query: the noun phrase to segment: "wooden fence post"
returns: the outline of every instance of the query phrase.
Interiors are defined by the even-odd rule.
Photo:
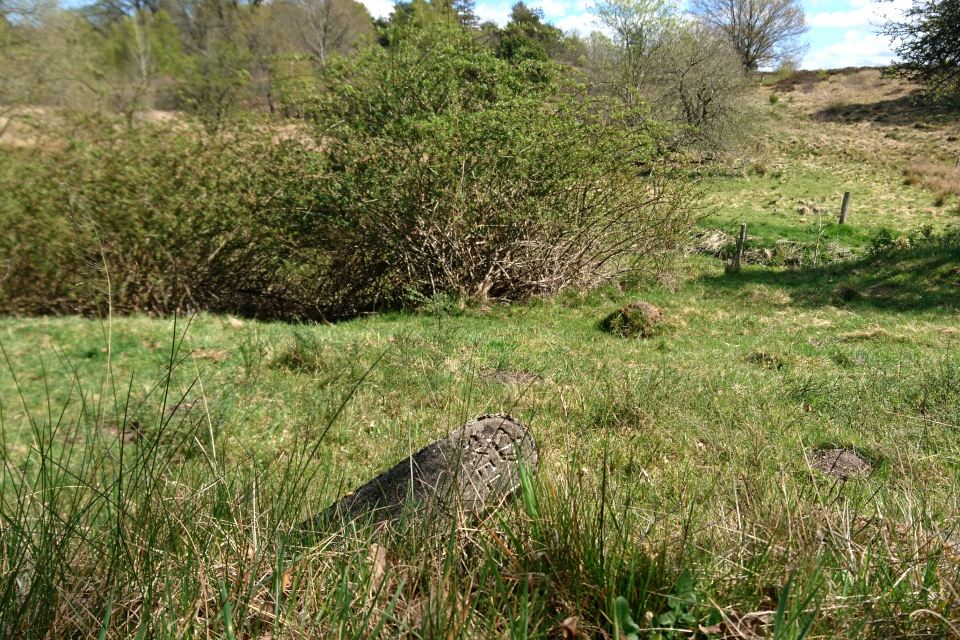
[[[839,221],[839,224],[842,225],[846,223],[847,214],[850,197],[851,193],[849,191],[844,193]]]
[[[741,269],[741,260],[745,243],[747,223],[741,223],[741,227],[737,243],[733,268],[733,272],[739,274]]]

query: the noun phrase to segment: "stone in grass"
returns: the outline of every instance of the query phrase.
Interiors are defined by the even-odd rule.
[[[871,471],[871,465],[851,450],[839,448],[837,449],[824,449],[815,452],[814,466],[826,475],[838,479],[845,480],[855,475]]]
[[[453,511],[459,505],[476,511],[516,491],[520,485],[519,463],[521,459],[532,476],[538,464],[538,453],[533,437],[521,422],[505,414],[487,414],[471,420],[448,436],[429,445],[345,496],[327,510],[326,516],[332,520],[341,518],[349,521],[370,517],[376,521],[395,519],[401,515],[409,497],[420,508],[430,509],[435,506]]]
[[[664,315],[661,309],[649,303],[642,301],[637,301],[622,306],[602,320],[600,326],[603,331],[622,337],[635,336],[649,338],[656,334],[664,319]]]

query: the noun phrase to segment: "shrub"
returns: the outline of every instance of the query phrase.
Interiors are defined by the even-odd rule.
[[[5,277],[0,283],[0,310],[5,313],[95,313],[99,304],[105,309],[108,284],[113,311],[162,313],[204,308],[271,315],[295,313],[311,301],[308,292],[318,274],[315,266],[297,243],[296,231],[287,223],[305,208],[303,184],[307,181],[311,159],[295,140],[276,140],[260,127],[233,124],[217,136],[207,136],[183,122],[121,129],[111,120],[83,119],[70,123],[70,129],[54,131],[56,138],[69,141],[51,152],[40,152],[0,161],[0,254],[5,258]]]
[[[131,126],[103,119],[67,120],[71,128],[54,132],[60,146],[0,161],[0,253],[6,260],[0,288],[0,311],[8,313],[95,313],[109,289],[112,311],[161,313],[203,309],[269,317],[330,318],[447,295],[518,299],[571,286],[591,286],[644,266],[643,262],[673,249],[692,222],[697,193],[686,180],[672,178],[658,150],[663,127],[650,121],[641,106],[622,111],[602,99],[589,98],[551,63],[505,61],[458,29],[443,25],[409,34],[396,30],[387,49],[371,47],[352,60],[330,60],[318,83],[322,91],[293,110],[312,119],[310,127],[267,120],[236,121],[219,112],[166,123]]]
[[[317,236],[325,238],[331,290],[336,314],[445,293],[458,296],[520,299],[573,286],[593,286],[639,266],[637,259],[654,257],[674,248],[692,221],[695,192],[682,180],[670,178],[656,149],[663,127],[649,121],[642,106],[620,109],[605,98],[589,98],[582,87],[562,77],[559,66],[528,59],[511,65],[458,29],[440,25],[420,32],[391,32],[389,49],[372,48],[328,66],[324,89],[306,110],[316,122],[316,143],[324,146],[328,157],[314,210],[307,214]]]
[[[890,231],[886,229],[881,229],[873,235],[870,241],[871,245],[870,252],[874,254],[884,254],[890,251],[894,248],[894,239]]]

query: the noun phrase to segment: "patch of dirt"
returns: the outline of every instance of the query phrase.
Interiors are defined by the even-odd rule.
[[[840,283],[833,291],[834,296],[844,301],[851,301],[860,297],[859,291],[854,286],[844,283]]]
[[[195,359],[207,359],[217,361],[225,360],[231,358],[232,354],[223,350],[211,349],[196,349],[191,352],[190,356]]]
[[[199,411],[203,411],[202,400],[194,400],[190,401],[184,400],[178,403],[168,404],[164,412],[165,416],[169,418],[178,415],[185,416],[191,413],[195,406]]]
[[[871,472],[873,466],[850,449],[825,449],[814,452],[813,466],[829,477],[845,480],[855,475]]]
[[[110,422],[103,425],[102,432],[107,441],[119,440],[126,444],[131,444],[135,443],[140,439],[141,435],[140,431],[142,426],[137,420],[133,420],[122,429],[116,423]]]
[[[870,297],[889,298],[896,292],[897,288],[895,284],[890,282],[881,282],[867,288],[866,292]]]
[[[873,70],[879,74],[883,69],[879,67],[848,67],[846,68],[820,71],[818,70],[799,70],[781,79],[776,83],[772,87],[774,91],[783,92],[788,92],[796,90],[799,87],[827,81],[830,76],[849,76]]]
[[[514,371],[495,368],[481,370],[481,378],[487,381],[493,381],[508,384],[529,384],[543,380],[542,376],[535,373],[524,371]]]

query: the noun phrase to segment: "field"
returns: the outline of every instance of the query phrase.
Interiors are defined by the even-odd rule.
[[[0,594],[5,610],[101,637],[551,637],[741,638],[960,637],[960,270],[960,181],[949,173],[960,152],[960,119],[910,106],[908,85],[864,71],[810,77],[792,88],[778,77],[758,88],[759,142],[744,158],[701,178],[710,209],[688,251],[660,273],[600,289],[515,304],[437,298],[416,313],[383,313],[332,325],[271,323],[206,313],[194,317],[12,318],[0,319],[0,342],[7,365],[0,375],[4,462],[3,540],[28,520],[68,526],[69,535],[44,539],[28,554],[26,580]],[[538,474],[515,501],[489,513],[425,522],[412,518],[392,528],[296,534],[296,525],[344,493],[476,415],[501,411],[517,416],[534,432],[542,458]],[[622,304],[640,299],[662,307],[666,319],[652,338],[621,338],[601,332],[598,321]],[[739,274],[728,272],[718,254],[743,221],[748,225],[748,258]],[[853,192],[848,225],[835,224],[843,191]],[[21,474],[35,478],[29,489],[13,481]],[[2,574],[16,554],[6,547]]]

